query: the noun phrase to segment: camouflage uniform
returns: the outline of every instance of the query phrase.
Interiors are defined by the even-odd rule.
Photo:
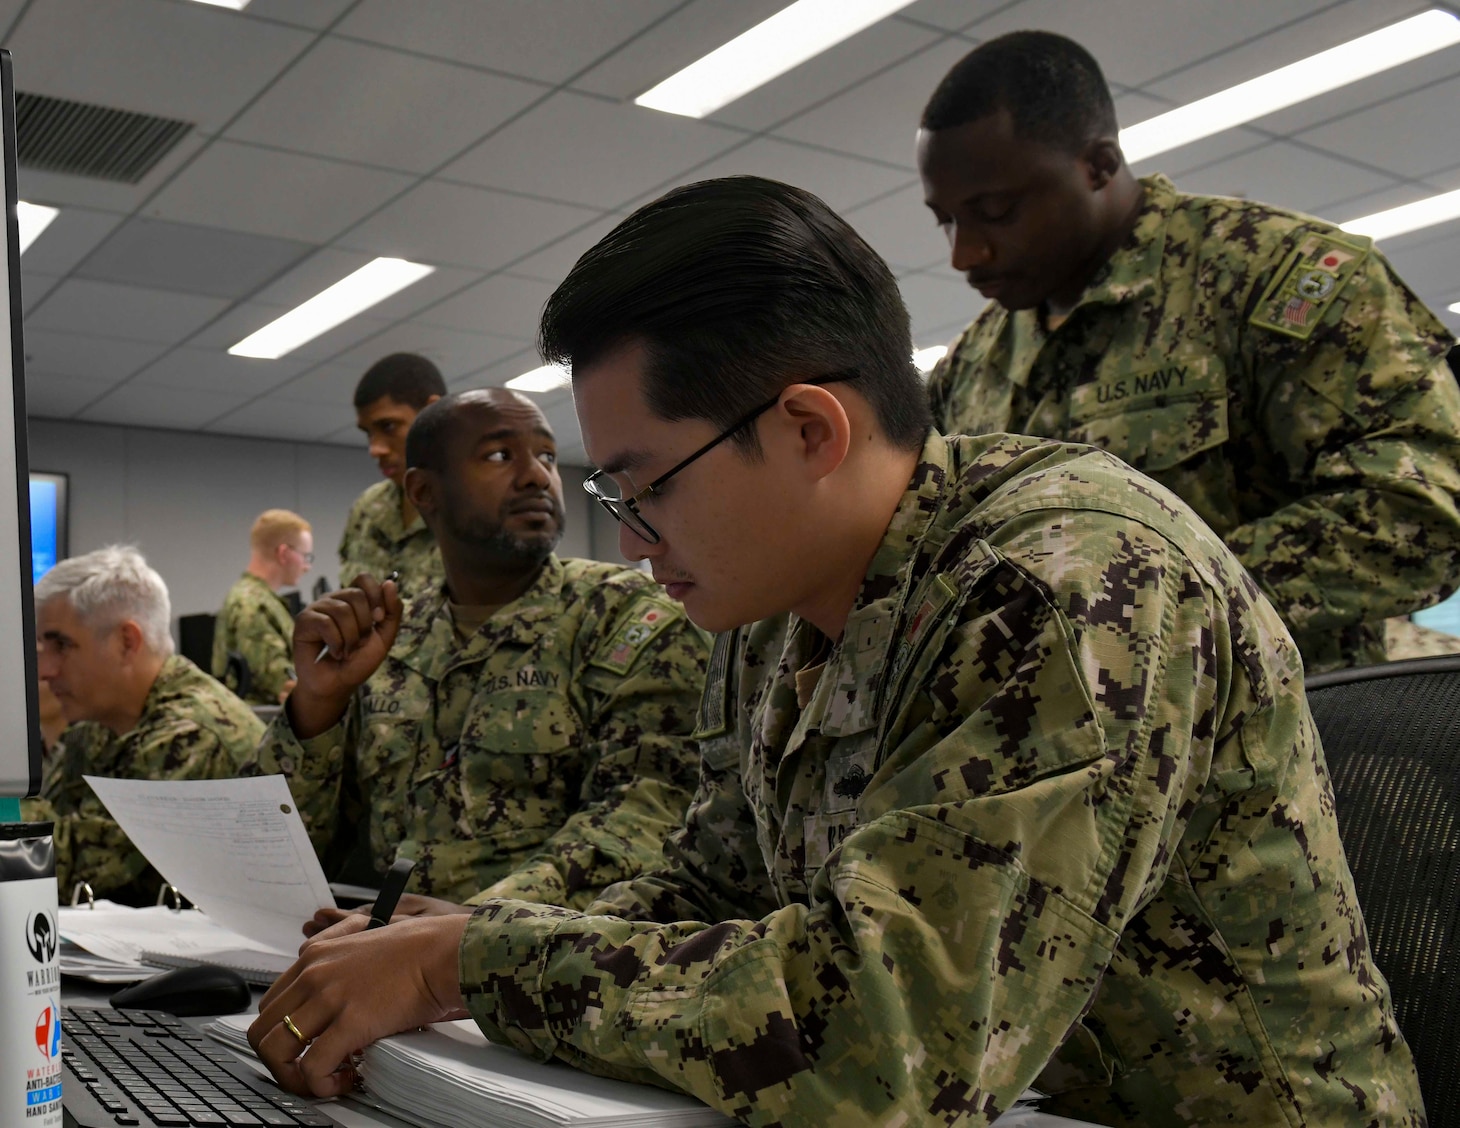
[[[712,657],[699,727],[704,763],[686,825],[666,846],[666,868],[611,888],[585,915],[510,901],[487,902],[469,923],[461,951],[461,987],[472,1014],[491,1038],[605,1074],[671,1084],[752,1125],[988,1124],[1037,1078],[1053,1111],[1110,1125],[1422,1125],[1416,1073],[1369,949],[1334,819],[1332,795],[1291,637],[1233,556],[1173,495],[1096,449],[1004,435],[946,440],[933,434],[888,529],[841,636],[803,707],[797,678],[829,645],[809,623],[782,616],[721,636]]]
[[[135,905],[154,902],[161,878],[132,845],[82,778],[86,775],[119,778],[178,780],[232,778],[253,754],[265,728],[246,705],[222,685],[180,655],[167,658],[148,695],[136,727],[120,737],[99,724],[85,723],[68,727],[47,765],[40,799],[24,801],[26,819],[54,820],[58,886],[64,899],[76,881],[88,881],[96,895]]]
[[[358,802],[368,820],[370,856],[382,874],[399,851],[418,862],[413,882],[421,892],[460,901],[492,886],[496,895],[583,906],[603,887],[658,863],[664,839],[680,824],[695,783],[697,752],[691,736],[709,648],[704,637],[643,573],[616,565],[551,557],[531,589],[497,613],[465,644],[458,640],[442,588],[411,602],[389,657],[357,693],[346,717],[334,729],[301,743],[283,714],[270,726],[255,771],[284,772],[317,848],[326,853]]]
[[[215,677],[222,679],[230,650],[240,653],[249,666],[250,690],[244,699],[252,704],[277,705],[287,683],[295,679],[292,655],[293,617],[283,600],[260,578],[246,572],[231,588],[215,624],[211,667]]]
[[[433,536],[418,513],[409,526],[403,525],[401,514],[402,488],[389,480],[383,480],[364,491],[352,506],[339,547],[341,587],[351,584],[356,576],[363,573],[381,580],[393,570],[400,573],[398,581],[402,594],[409,598],[429,591],[444,581],[444,568]]]
[[[1444,365],[1452,337],[1362,238],[1309,218],[1247,202],[1181,194],[1160,176],[1145,179],[1145,205],[1131,236],[1088,287],[1066,322],[1046,333],[1037,310],[1010,313],[994,303],[968,328],[929,379],[935,418],[946,434],[1016,431],[1100,445],[1169,487],[1221,535],[1284,616],[1310,671],[1385,660],[1383,620],[1437,602],[1460,582],[1460,391]]]

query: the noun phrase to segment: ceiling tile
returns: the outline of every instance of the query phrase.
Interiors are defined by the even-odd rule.
[[[27,416],[34,417],[68,418],[114,386],[110,381],[46,372],[28,372],[26,382],[26,400]]]
[[[1460,300],[1460,224],[1453,224],[1434,228],[1423,238],[1385,248],[1392,263],[1401,278],[1419,293],[1430,307],[1437,312]]]
[[[899,286],[911,317],[914,347],[923,348],[948,343],[933,332],[950,323],[966,324],[972,321],[984,303],[983,299],[969,287],[964,279],[949,269],[942,274],[925,273],[908,276],[900,280]]]
[[[327,39],[278,82],[228,131],[227,137],[413,172],[427,172],[461,152],[544,93],[541,87],[443,62],[436,62],[358,43]]]
[[[843,216],[873,248],[894,266],[921,267],[936,261],[947,261],[949,253],[947,240],[924,204],[921,185],[915,184],[869,205],[846,211]]]
[[[166,387],[253,396],[270,391],[306,370],[311,362],[291,359],[265,360],[233,356],[220,350],[187,347],[174,350],[133,377],[133,382]]]
[[[1430,194],[1427,190],[1411,185],[1400,185],[1357,197],[1346,197],[1324,205],[1319,209],[1324,216],[1332,217],[1332,221],[1341,224],[1382,211],[1412,203]],[[1451,184],[1446,187],[1460,187],[1460,184]],[[1424,232],[1419,232],[1419,238],[1425,238]],[[1414,236],[1400,236],[1406,240]]]
[[[242,405],[247,396],[142,384],[130,382],[111,392],[82,412],[78,417],[89,422],[185,429],[198,428]]]
[[[98,281],[69,279],[51,292],[29,317],[28,324],[35,328],[166,344],[176,343],[199,329],[229,305],[226,299],[191,294],[167,292]]]
[[[351,7],[353,0],[252,0],[242,14],[245,18],[266,19],[317,29],[325,28],[342,13]]]
[[[1222,0],[1199,0],[1178,5],[1163,5],[1154,21],[1147,8],[1145,21],[1164,49],[1152,52],[1147,37],[1124,34],[1130,25],[1112,17],[1106,36],[1123,40],[1123,48],[1135,65],[1130,74],[1107,68],[1112,79],[1131,85],[1145,85],[1153,93],[1183,103],[1205,96],[1338,45],[1433,6],[1425,0],[1356,0],[1326,5],[1298,0],[1233,5]],[[1178,51],[1172,58],[1182,69],[1172,66],[1165,51],[1175,26]],[[1141,6],[1141,0],[1116,0],[1118,4]],[[1156,67],[1165,78],[1151,82]]]
[[[221,417],[207,427],[208,432],[264,436],[281,440],[318,440],[352,422],[353,410],[349,406],[333,405],[287,399],[276,395],[271,395],[243,406]]]
[[[331,404],[348,409],[350,420],[354,418],[352,405],[354,391],[365,370],[362,366],[352,363],[331,362],[313,368],[274,390],[273,394],[302,402]]]
[[[448,381],[460,379],[523,349],[522,341],[411,323],[400,323],[337,357],[340,364],[356,364],[361,374],[378,359],[391,353],[408,352],[424,356],[434,362]]]
[[[236,306],[187,342],[192,347],[226,350],[286,312],[287,308],[250,302]],[[306,343],[287,355],[290,360],[309,360],[317,362],[330,359],[343,350],[386,328],[391,322],[363,315],[351,319]]]
[[[1418,179],[1454,163],[1456,153],[1460,151],[1460,76],[1448,82],[1405,95],[1385,103],[1298,134],[1299,139],[1319,147],[1391,171],[1395,176]]]
[[[148,205],[148,215],[239,231],[317,243],[326,242],[416,182],[410,175],[222,140],[213,143]]]
[[[556,285],[564,278],[579,258],[617,226],[625,217],[621,215],[611,215],[591,223],[558,239],[543,249],[515,263],[512,268],[512,274],[544,280]]]
[[[119,214],[75,207],[65,207],[26,251],[22,258],[23,270],[63,275],[69,272],[111,234],[125,217]]]
[[[1132,169],[1141,176],[1157,172],[1173,177],[1177,177],[1268,144],[1270,139],[1249,129],[1240,128],[1225,131],[1133,163]]]
[[[868,76],[899,64],[911,56],[919,55],[939,40],[938,33],[895,19],[883,20],[805,62],[716,112],[712,119],[760,131],[833,96]],[[973,46],[964,40],[961,48],[965,52]]]
[[[720,0],[691,0],[572,83],[577,88],[631,100],[689,64],[764,20],[786,6],[786,0],[737,0],[732,4]]]
[[[140,218],[127,221],[75,270],[78,277],[215,297],[240,298],[252,292],[312,250],[309,244],[161,220]]]
[[[616,0],[606,3],[577,0],[413,0],[407,5],[395,0],[364,0],[337,29],[338,34],[358,37],[386,45],[527,76],[549,84],[561,82],[638,33],[675,6],[678,0]]]
[[[750,174],[785,182],[812,192],[836,209],[849,208],[907,183],[912,174],[865,161],[763,136],[699,168],[678,180],[683,183],[733,175]]]
[[[1235,196],[1313,214],[1333,199],[1375,192],[1395,184],[1393,179],[1303,147],[1280,141],[1271,143],[1183,175],[1177,179],[1178,187],[1185,191],[1214,195]]]
[[[776,135],[894,164],[915,171],[915,138],[922,112],[931,94],[947,70],[967,53],[971,46],[962,40],[944,40],[775,129]]]
[[[428,325],[447,327],[475,333],[490,333],[529,342],[535,338],[542,307],[555,288],[553,284],[504,274],[490,277],[462,293],[420,314],[416,320]]]
[[[613,208],[735,144],[742,135],[686,118],[566,92],[558,94],[505,127],[440,173],[443,178],[604,208]]]
[[[305,31],[257,20],[244,20],[221,8],[156,0],[115,0],[100,5],[91,0],[45,0],[31,5],[6,44],[18,60],[17,89],[191,121],[207,133],[218,129],[308,46],[314,36]]]
[[[61,280],[60,276],[50,275],[32,271],[23,266],[22,271],[22,292],[23,310],[27,315]]]
[[[338,240],[343,247],[426,262],[494,270],[510,265],[512,261],[541,247],[592,217],[592,211],[479,188],[427,181]]]
[[[904,20],[912,21],[949,31],[956,31],[975,21],[979,14],[976,7],[967,0],[918,0],[897,12],[892,21]]]
[[[112,338],[89,337],[69,332],[49,332],[27,325],[25,332],[25,351],[27,372],[32,370],[69,376],[83,377],[114,383],[131,375],[158,357],[166,346]]]

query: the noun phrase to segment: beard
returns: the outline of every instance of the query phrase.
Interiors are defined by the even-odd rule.
[[[453,507],[448,507],[443,516],[447,531],[453,539],[483,554],[497,559],[509,566],[529,566],[543,563],[560,542],[564,527],[564,511],[556,498],[549,498],[552,504],[553,528],[536,532],[521,534],[507,531],[502,520],[480,515],[468,515]]]

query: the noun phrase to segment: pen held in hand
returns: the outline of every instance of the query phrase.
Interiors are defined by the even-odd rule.
[[[332,653],[326,644],[318,653],[313,663],[317,665]],[[400,575],[399,570],[392,570],[385,578],[383,582],[398,582]],[[343,654],[340,659],[343,660]]]

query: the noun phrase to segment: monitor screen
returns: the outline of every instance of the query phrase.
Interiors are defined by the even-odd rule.
[[[39,581],[57,562],[68,556],[68,476],[64,474],[31,471],[29,475],[29,497],[31,528],[32,582]]]
[[[42,760],[38,718],[35,622],[32,587],[33,557],[30,529],[23,346],[21,336],[21,306],[17,204],[15,107],[10,53],[0,50],[0,142],[4,142],[0,169],[5,205],[5,251],[0,279],[0,796],[18,797],[39,791]]]

